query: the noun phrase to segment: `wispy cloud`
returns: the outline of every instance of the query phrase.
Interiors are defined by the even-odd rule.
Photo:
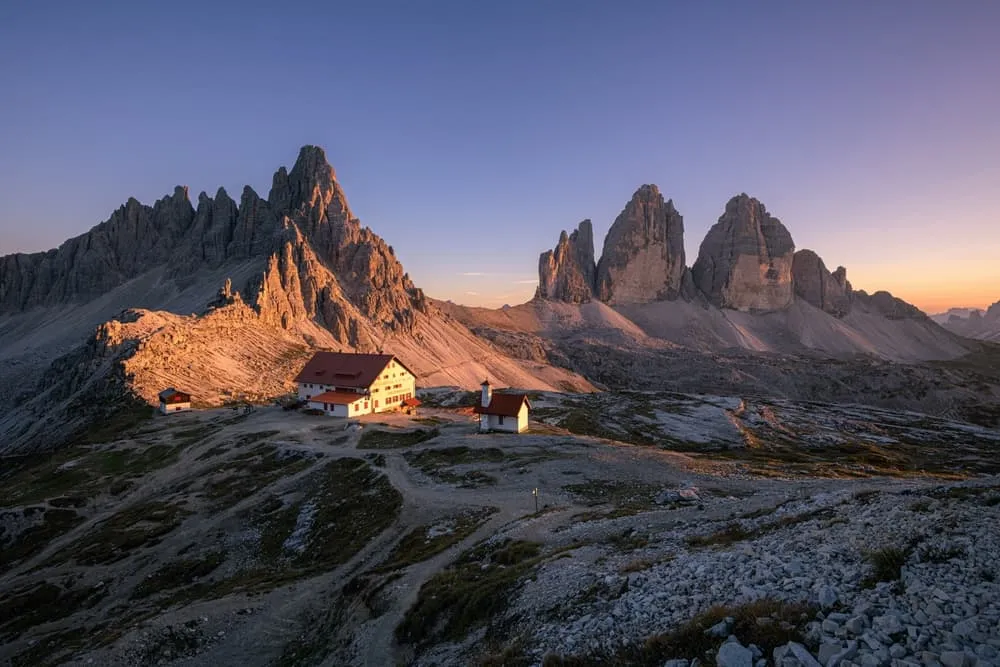
[[[466,291],[465,294],[467,295],[474,296],[478,296],[479,294],[478,292],[472,291]]]
[[[483,276],[487,275],[486,273],[482,272],[463,272],[458,275],[467,276]]]
[[[522,279],[524,280],[520,280],[514,281],[514,284],[536,284],[538,283],[538,279]]]

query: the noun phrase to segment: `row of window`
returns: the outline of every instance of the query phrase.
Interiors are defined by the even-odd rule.
[[[412,393],[408,393],[387,397],[386,402],[387,405],[394,403],[400,402],[407,399],[412,397]]]

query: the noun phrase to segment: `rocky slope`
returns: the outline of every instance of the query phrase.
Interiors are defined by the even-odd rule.
[[[0,258],[0,399],[10,408],[0,420],[0,438],[6,451],[50,448],[80,427],[95,406],[128,395],[150,400],[164,385],[182,386],[205,405],[243,396],[259,399],[287,391],[306,351],[316,347],[370,351],[380,349],[400,355],[418,374],[419,381],[476,387],[484,376],[521,387],[589,387],[584,378],[546,365],[518,363],[428,305],[422,291],[415,287],[389,245],[354,217],[322,149],[306,145],[291,170],[278,169],[267,200],[246,187],[238,205],[221,189],[213,199],[202,193],[194,210],[183,187],[149,208],[131,199],[106,222],[50,252]],[[52,375],[44,386],[35,384],[42,371],[58,356],[61,369],[74,364],[81,370]],[[125,389],[94,391],[94,383],[126,384]],[[63,378],[89,373],[95,379],[85,382]],[[63,403],[53,404],[54,390]],[[134,311],[119,317],[123,307]]]
[[[1000,342],[1000,300],[990,306],[985,312],[974,309],[968,309],[963,313],[951,313],[939,320],[945,328],[958,334],[972,338]]]
[[[186,667],[290,665],[673,665],[712,664],[769,667],[880,665],[993,666],[1000,647],[1000,595],[996,559],[1000,497],[996,451],[1000,432],[914,413],[749,397],[651,392],[533,395],[532,432],[516,436],[478,433],[468,407],[429,407],[462,403],[464,391],[424,390],[422,416],[376,415],[345,431],[328,420],[268,405],[246,415],[220,409],[157,417],[94,442],[9,464],[1,472],[5,492],[0,501],[0,663],[16,665],[182,665]]]
[[[792,279],[792,264],[794,245],[791,235],[781,222],[769,214],[760,202],[744,193],[730,200],[718,222],[709,231],[701,245],[698,258],[692,268],[694,283],[715,306],[743,311],[762,312],[779,310],[791,304],[793,296]]]

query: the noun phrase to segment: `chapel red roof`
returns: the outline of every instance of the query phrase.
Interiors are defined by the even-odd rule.
[[[350,404],[368,398],[364,395],[351,392],[327,391],[308,399],[310,403]]]
[[[409,407],[416,407],[421,405],[421,401],[413,396],[402,401],[402,404]]]
[[[494,393],[491,397],[490,403],[486,408],[481,405],[475,406],[474,411],[477,414],[499,415],[504,416],[515,417],[519,414],[522,404],[527,404],[530,411],[531,407],[526,394],[516,394]]]
[[[366,389],[374,382],[392,360],[411,373],[414,374],[392,355],[330,352],[322,351],[315,353],[296,378],[296,382]]]

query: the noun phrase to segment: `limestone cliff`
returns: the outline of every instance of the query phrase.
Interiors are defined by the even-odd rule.
[[[762,203],[744,193],[731,199],[727,204],[724,213],[710,230],[701,244],[697,261],[692,268],[692,276],[695,284],[715,306],[743,311],[764,312],[783,309],[790,305],[793,299],[792,272],[794,245],[791,235],[779,220],[768,213]]]
[[[605,239],[602,254],[597,266],[596,293],[599,299],[612,304],[637,303],[677,298],[681,292],[685,263],[683,240],[683,219],[670,200],[665,201],[656,185],[643,185],[636,192],[612,225]]]
[[[426,308],[422,292],[415,288],[388,244],[367,228],[363,228],[352,212],[321,147],[303,146],[290,173],[283,166],[274,175],[270,195],[264,200],[250,186],[244,187],[238,206],[221,187],[213,198],[201,192],[196,209],[189,203],[187,189],[178,185],[173,194],[148,207],[131,198],[104,223],[48,252],[0,257],[0,314],[14,314],[38,307],[87,302],[139,276],[158,268],[181,288],[196,279],[198,271],[250,264],[259,270],[247,283],[233,286],[268,320],[287,328],[304,319],[330,326],[341,342],[358,342],[359,323],[351,319],[363,318],[380,330],[406,329],[414,324],[414,313]]]
[[[536,296],[543,298],[574,303],[586,303],[593,297],[596,266],[594,254],[592,222],[588,219],[581,222],[576,230],[568,235],[563,231],[555,248],[542,253],[539,259],[539,284]]]
[[[848,313],[850,308],[850,293],[846,277],[846,269],[839,266],[835,274],[831,274],[820,257],[813,250],[804,249],[794,252],[792,274],[795,296],[837,317],[842,317]]]

